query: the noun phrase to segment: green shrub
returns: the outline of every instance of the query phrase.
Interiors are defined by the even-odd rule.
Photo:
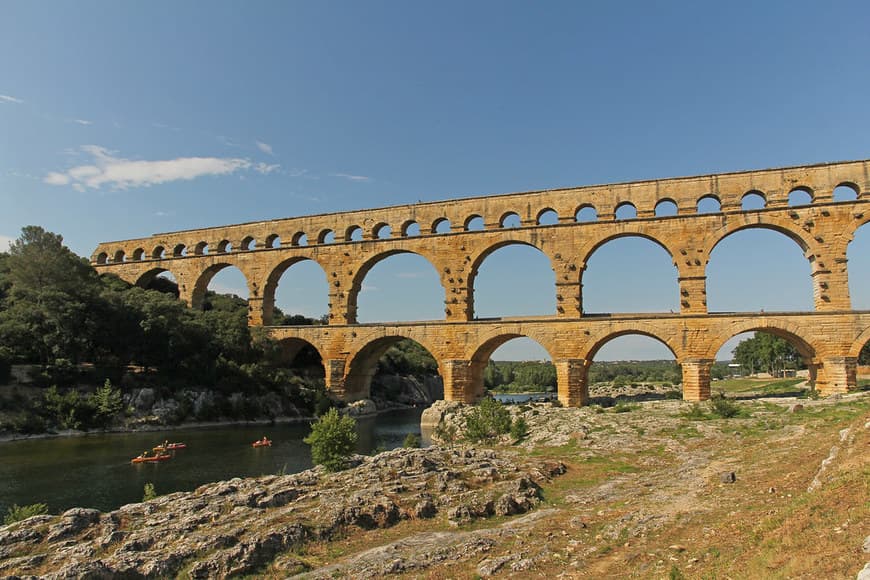
[[[506,408],[498,401],[492,398],[485,398],[472,410],[466,418],[466,428],[465,437],[472,442],[488,441],[509,432],[511,425],[510,415]]]
[[[42,515],[48,513],[47,504],[41,503],[29,504],[31,505],[19,506],[16,504],[9,508],[7,514],[4,518],[4,525],[9,525],[37,515]]]
[[[433,434],[438,440],[448,444],[455,442],[457,436],[456,427],[453,425],[449,425],[442,421],[435,428]]]
[[[702,408],[699,404],[695,403],[688,411],[684,411],[682,414],[683,417],[690,420],[704,420],[708,418]]]
[[[419,448],[421,444],[421,439],[417,434],[413,433],[408,433],[403,442],[403,448]]]
[[[315,464],[324,466],[328,471],[333,472],[342,469],[347,459],[354,451],[357,439],[356,422],[353,418],[341,415],[335,408],[331,408],[312,425],[311,432],[303,441],[311,446],[312,459]]]
[[[144,493],[142,501],[145,502],[155,499],[157,496],[157,494],[153,483],[148,482],[144,484]]]
[[[613,413],[624,413],[633,411],[639,409],[640,405],[629,404],[624,402],[619,401],[613,408]]]
[[[510,428],[510,434],[512,438],[516,441],[520,441],[528,435],[528,426],[524,418],[520,416],[515,419],[512,424]]]
[[[741,408],[730,400],[721,392],[713,396],[710,400],[710,409],[713,414],[721,418],[731,418],[739,416],[741,413]]]

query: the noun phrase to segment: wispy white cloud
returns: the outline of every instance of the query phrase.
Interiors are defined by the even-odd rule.
[[[85,126],[89,126],[93,124],[93,122],[88,120],[80,119],[71,119],[71,122]]]
[[[23,100],[4,94],[0,94],[0,103],[4,103],[23,104],[24,102]]]
[[[371,178],[367,176],[347,174],[345,173],[333,173],[329,176],[343,178],[351,181],[360,182],[366,182],[371,181]]]
[[[218,294],[229,294],[238,296],[243,298],[247,298],[248,294],[248,290],[243,288],[233,287],[215,283],[215,284],[210,285],[209,289],[214,292]]]
[[[259,141],[255,141],[257,148],[261,151],[267,154],[275,156],[274,154],[272,146],[266,143]]]
[[[0,252],[4,252],[8,250],[11,244],[15,238],[10,237],[5,235],[0,235]]]
[[[62,172],[50,172],[42,180],[49,185],[71,185],[80,192],[87,188],[98,189],[105,185],[115,189],[123,190],[133,187],[145,187],[180,180],[190,180],[205,176],[229,175],[241,171],[252,170],[265,175],[277,170],[279,166],[253,162],[242,158],[182,157],[173,159],[149,161],[145,160],[133,160],[117,157],[108,149],[95,145],[87,145],[80,149],[93,157],[90,164],[79,165]]]
[[[267,175],[280,169],[280,164],[268,164],[261,162],[254,164],[252,168],[260,174]]]

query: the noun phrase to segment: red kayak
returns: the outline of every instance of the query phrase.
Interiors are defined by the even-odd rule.
[[[272,441],[265,438],[264,439],[256,441],[251,445],[254,447],[263,447],[270,446],[272,445]]]
[[[157,454],[159,455],[147,456],[140,456],[132,459],[130,463],[135,463],[156,462],[168,460],[172,457],[170,454]]]

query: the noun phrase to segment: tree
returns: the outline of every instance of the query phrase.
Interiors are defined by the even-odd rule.
[[[109,425],[117,414],[121,412],[123,408],[123,403],[120,390],[113,388],[110,380],[106,379],[104,385],[96,390],[92,396],[93,404],[97,421],[105,427]]]
[[[356,422],[353,418],[340,414],[335,408],[331,408],[328,412],[320,417],[312,426],[311,432],[303,441],[311,446],[312,459],[315,464],[324,466],[329,472],[340,471],[344,466],[348,457],[354,452],[357,439]]]
[[[742,366],[751,375],[763,371],[775,376],[781,375],[785,369],[796,369],[803,364],[802,358],[795,348],[786,340],[765,332],[756,332],[754,337],[740,342],[734,351],[734,360]]]
[[[505,434],[510,430],[511,424],[510,414],[501,403],[493,398],[486,397],[466,416],[466,438],[471,442],[488,441]]]

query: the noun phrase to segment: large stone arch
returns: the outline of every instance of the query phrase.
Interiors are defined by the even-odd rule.
[[[724,240],[734,234],[750,229],[763,229],[770,230],[783,235],[795,242],[800,248],[806,257],[810,256],[810,250],[815,249],[815,245],[812,241],[807,239],[808,234],[797,225],[781,223],[765,222],[750,222],[737,225],[733,227],[727,223],[721,228],[716,231],[716,235],[710,236],[704,249],[704,253],[707,263],[715,248]]]
[[[552,360],[556,361],[555,343],[549,333],[532,331],[520,327],[512,328],[508,327],[498,328],[479,336],[476,342],[469,345],[464,364],[461,381],[450,381],[454,384],[448,385],[445,380],[445,394],[449,386],[453,386],[452,399],[470,402],[478,400],[484,393],[484,371],[494,351],[509,341],[518,338],[529,338],[536,342],[549,353]]]
[[[495,242],[485,246],[470,255],[470,263],[466,280],[468,310],[468,319],[473,319],[476,314],[474,299],[475,293],[475,284],[480,268],[488,257],[497,251],[514,245],[534,248],[540,252],[547,260],[555,276],[557,272],[556,265],[557,261],[541,243],[536,240],[507,239]],[[557,291],[554,283],[553,294],[556,297]]]
[[[328,284],[328,279],[324,265],[314,257],[296,255],[285,259],[270,267],[269,272],[262,289],[262,323],[265,325],[270,325],[274,323],[274,309],[276,292],[281,278],[285,272],[295,265],[307,261],[313,262],[319,266]]]
[[[675,257],[675,251],[670,248],[665,240],[649,233],[640,228],[636,229],[633,228],[625,231],[612,232],[592,241],[581,249],[579,266],[576,272],[577,282],[582,287],[589,261],[595,253],[608,243],[627,238],[640,238],[651,242],[666,252],[674,268],[673,275],[675,286],[675,292],[679,293],[680,270]],[[586,306],[585,297],[581,295],[581,310],[586,313]],[[627,222],[633,225],[636,222]]]
[[[591,242],[581,250],[580,256],[582,265],[580,271],[584,270],[589,259],[596,251],[606,244],[618,239],[630,237],[639,237],[651,241],[666,251],[673,261],[676,268],[675,253],[666,242],[651,234],[640,229],[626,229],[625,231],[611,232],[608,230],[601,231],[609,231],[600,238]]]
[[[137,276],[134,280],[130,280],[134,285],[143,288],[147,288],[161,273],[168,272],[178,281],[179,277],[178,273],[174,272],[169,268],[162,266],[158,266],[146,270]]]
[[[288,336],[276,340],[278,348],[277,354],[278,358],[277,363],[284,365],[289,365],[293,364],[300,352],[309,347],[318,355],[321,361],[321,367],[325,377],[325,363],[324,354],[326,351],[323,344],[316,344],[310,340],[304,338]]]
[[[863,330],[853,342],[849,352],[848,356],[856,359],[858,358],[864,346],[870,339],[870,327],[868,327]]]
[[[259,289],[256,284],[252,284],[251,276],[237,264],[229,261],[219,261],[210,265],[199,273],[194,284],[191,294],[190,307],[197,309],[202,309],[208,285],[216,274],[228,267],[233,267],[238,269],[245,278],[249,293],[249,298],[259,298]]]
[[[578,357],[591,363],[599,350],[607,343],[622,336],[633,335],[642,335],[658,341],[665,345],[671,352],[678,362],[685,357],[685,351],[681,345],[676,342],[683,337],[668,337],[663,331],[652,324],[636,321],[630,321],[624,324],[616,325],[598,333],[589,335],[585,343],[585,351],[580,353]]]
[[[702,252],[703,258],[703,269],[704,279],[707,279],[711,259],[714,251],[724,241],[733,236],[749,230],[761,230],[770,231],[783,236],[796,244],[805,260],[809,266],[810,284],[813,294],[815,309],[819,311],[823,296],[827,295],[832,291],[827,289],[830,284],[821,276],[817,276],[818,273],[829,273],[826,269],[832,265],[834,256],[829,256],[823,253],[816,241],[797,225],[776,223],[753,222],[740,224],[733,227],[725,226],[712,235]]]
[[[369,257],[355,268],[351,284],[347,294],[346,319],[349,324],[357,323],[358,305],[358,298],[365,278],[375,265],[393,256],[404,254],[411,254],[419,256],[428,262],[441,279],[443,276],[432,257],[423,252],[416,250],[409,250],[402,248],[397,248],[384,251]],[[446,290],[442,280],[441,284],[446,301]]]
[[[400,341],[408,339],[416,342],[425,348],[435,359],[438,364],[439,374],[442,374],[441,363],[441,358],[432,345],[416,336],[409,336],[397,334],[391,334],[375,338],[360,346],[348,356],[344,375],[343,396],[344,401],[352,401],[370,398],[371,381],[375,374],[378,362],[388,349]]]
[[[809,363],[817,356],[818,350],[814,339],[810,334],[813,329],[804,329],[797,325],[781,320],[749,319],[730,324],[709,338],[704,350],[698,352],[699,358],[713,359],[725,343],[736,335],[748,332],[765,332],[786,340],[793,344],[803,358]]]

